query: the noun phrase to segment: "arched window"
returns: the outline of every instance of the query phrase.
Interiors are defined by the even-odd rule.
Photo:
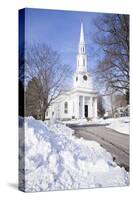
[[[66,113],[67,115],[68,111],[68,102],[65,102],[64,105],[64,113]]]

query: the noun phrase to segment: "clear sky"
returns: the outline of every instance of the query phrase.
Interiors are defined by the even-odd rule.
[[[57,50],[61,56],[63,64],[68,64],[74,71],[76,68],[76,56],[78,49],[78,45],[80,34],[80,26],[81,22],[83,23],[84,27],[85,39],[87,44],[88,54],[89,59],[88,68],[92,69],[94,68],[96,63],[95,61],[96,57],[94,55],[95,49],[96,47],[92,39],[94,32],[96,31],[93,22],[93,20],[101,14],[95,13],[84,12],[66,11],[53,10],[39,9],[26,9],[26,41],[30,44],[37,42],[45,43],[46,44],[51,46],[53,50]]]

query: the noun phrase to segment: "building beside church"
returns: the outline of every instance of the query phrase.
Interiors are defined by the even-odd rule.
[[[73,77],[73,85],[71,90],[63,93],[56,99],[48,109],[46,115],[46,119],[55,118],[55,119],[66,120],[74,119],[93,118],[97,118],[97,93],[95,89],[93,88],[92,77],[90,73],[88,72],[87,68],[88,64],[87,57],[85,40],[84,35],[83,24],[81,24],[80,38],[79,42],[77,58],[77,67]]]

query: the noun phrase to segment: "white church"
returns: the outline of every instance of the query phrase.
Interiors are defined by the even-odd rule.
[[[84,35],[83,24],[81,24],[80,38],[79,42],[77,58],[77,65],[76,70],[73,77],[73,85],[72,89],[68,91],[61,94],[52,104],[48,109],[46,115],[46,119],[50,119],[52,118],[62,120],[81,119],[88,118],[90,119],[97,118],[97,95],[98,95],[97,91],[93,88],[92,77],[90,73],[88,72],[87,68],[88,64],[87,60],[86,45]]]

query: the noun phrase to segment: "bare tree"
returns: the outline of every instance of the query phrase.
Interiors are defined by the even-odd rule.
[[[126,107],[127,105],[127,100],[125,96],[123,95],[118,94],[120,95],[115,95],[113,100],[113,104],[115,108],[116,109],[120,107]]]
[[[19,70],[18,79],[19,77],[18,84],[18,88],[19,92],[18,90],[19,98],[19,116],[24,116],[24,53],[23,46],[25,45],[22,45],[19,49]]]
[[[104,100],[102,96],[98,96],[98,115],[101,117],[103,117],[105,113],[104,102]]]
[[[105,84],[106,88],[105,91],[108,92],[115,93],[113,92],[118,92],[123,93],[126,97],[128,102],[129,98],[129,17],[128,15],[112,14],[105,14],[94,21],[95,25],[97,29],[97,32],[95,33],[94,40],[98,45],[99,49],[99,57],[97,69],[97,78],[102,82],[100,83]]]
[[[70,73],[69,67],[66,65],[62,64],[60,58],[59,54],[55,51],[54,51],[48,46],[44,44],[37,44],[26,48],[26,62],[25,70],[26,78],[27,82],[34,79],[34,85],[32,80],[32,91],[30,88],[30,92],[35,95],[35,102],[38,104],[37,109],[40,110],[42,120],[45,120],[45,115],[46,111],[51,104],[58,96],[66,83],[68,73]]]

